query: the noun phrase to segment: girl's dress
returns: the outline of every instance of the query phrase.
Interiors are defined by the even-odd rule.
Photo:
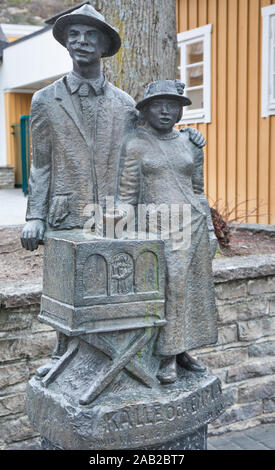
[[[180,219],[180,228],[187,240],[182,249],[176,249],[172,238],[179,235],[176,229],[171,238],[164,241],[167,268],[166,279],[166,316],[167,324],[160,329],[160,333],[156,344],[156,353],[165,356],[177,355],[187,350],[217,342],[217,324],[209,236],[209,231],[213,230],[208,203],[204,195],[203,158],[203,151],[194,145],[189,139],[188,132],[180,132],[175,130],[168,136],[161,136],[153,134],[143,128],[140,128],[125,141],[120,164],[120,176],[118,190],[118,202],[135,205],[140,204],[154,204],[183,205],[189,209],[191,217],[188,224],[188,218],[184,217]],[[188,247],[188,232],[191,236]]]

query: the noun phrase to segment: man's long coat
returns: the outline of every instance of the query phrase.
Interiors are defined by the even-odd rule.
[[[88,217],[84,215],[84,209],[87,204],[94,203],[105,204],[105,197],[109,195],[115,195],[117,180],[120,148],[123,138],[134,118],[135,102],[131,97],[121,90],[106,81],[103,94],[98,98],[97,105],[96,124],[91,135],[87,135],[83,121],[83,117],[77,113],[74,107],[71,94],[66,84],[66,76],[49,86],[35,93],[32,101],[31,114],[32,160],[29,186],[29,194],[26,220],[42,219],[51,227],[59,230],[83,226]]]

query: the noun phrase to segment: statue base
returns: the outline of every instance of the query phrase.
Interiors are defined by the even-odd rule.
[[[147,447],[135,449],[130,449],[135,451],[138,450],[184,450],[207,450],[207,426],[203,426],[194,433],[175,440],[173,441],[151,447]],[[65,450],[61,448],[54,445],[46,438],[42,437],[41,440],[41,450]]]
[[[59,335],[53,361],[45,376],[40,372],[28,383],[26,398],[26,408],[31,424],[49,445],[63,450],[164,449],[205,448],[205,427],[220,415],[224,408],[220,380],[205,373],[190,372],[178,366],[177,382],[169,385],[161,385],[157,378],[161,359],[155,354],[155,346],[160,329],[166,324],[165,313],[165,259],[163,242],[158,240],[117,240],[99,239],[87,240],[80,230],[68,232],[48,233],[45,242],[43,291],[39,319],[56,329]]]
[[[81,405],[78,398],[81,386],[93,379],[88,367],[79,371],[80,361],[76,357],[68,369],[63,371],[55,381],[45,388],[41,379],[33,377],[28,385],[26,399],[27,412],[32,425],[43,437],[43,443],[43,448],[54,448],[66,450],[111,450],[130,449],[181,450],[206,449],[206,426],[223,412],[224,406],[220,382],[218,378],[202,373],[189,372],[179,368],[177,383],[163,386],[156,382],[152,388],[147,388],[130,377],[125,370],[100,395],[95,401],[87,405]]]

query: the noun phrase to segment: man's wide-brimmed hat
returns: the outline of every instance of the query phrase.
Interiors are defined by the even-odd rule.
[[[181,102],[182,106],[186,106],[192,104],[191,100],[187,97],[183,96],[183,92],[185,85],[179,80],[160,80],[151,83],[145,88],[144,99],[138,102],[136,106],[138,110],[142,109],[143,107],[155,98],[163,98],[161,97],[171,98],[175,99]]]
[[[54,25],[53,30],[53,34],[56,40],[60,43],[66,48],[67,34],[66,30],[68,25],[77,24],[81,24],[90,25],[98,28],[109,37],[110,41],[110,46],[107,52],[102,57],[107,57],[112,56],[117,53],[121,46],[121,40],[118,31],[113,27],[106,22],[104,16],[95,10],[91,5],[86,4],[81,7],[68,14],[66,14],[58,18]]]

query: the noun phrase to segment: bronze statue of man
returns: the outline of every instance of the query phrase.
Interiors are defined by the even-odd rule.
[[[107,196],[112,196],[116,194],[121,145],[125,137],[134,126],[136,113],[134,100],[126,93],[108,82],[101,71],[101,59],[116,54],[120,48],[121,42],[118,32],[90,5],[86,4],[70,13],[59,17],[53,28],[53,36],[68,50],[73,62],[73,70],[66,76],[34,94],[31,109],[32,163],[29,184],[29,194],[26,221],[21,237],[22,246],[28,250],[35,251],[43,240],[46,230],[58,230],[82,228],[89,217],[84,209],[91,204],[98,204],[104,209]],[[58,331],[58,339],[53,358],[58,359],[66,349],[67,337]],[[202,147],[206,141],[196,129],[187,128],[190,140],[198,147]],[[44,376],[52,365],[48,364],[36,372]]]
[[[66,76],[34,94],[31,109],[32,162],[29,184],[29,194],[26,221],[21,237],[22,246],[28,250],[34,251],[42,241],[46,230],[57,230],[82,228],[88,217],[84,210],[88,204],[99,204],[104,208],[106,196],[115,195],[120,146],[124,135],[133,123],[135,114],[135,102],[130,96],[107,81],[101,71],[101,58],[116,55],[121,45],[120,35],[91,5],[86,4],[70,13],[62,16],[57,20],[53,28],[53,36],[68,50],[73,62],[73,71]],[[51,362],[42,367],[35,373],[39,376],[44,376],[51,368],[53,364],[67,349],[67,338],[63,333],[57,332],[57,344]]]
[[[117,170],[120,145],[127,126],[129,127],[133,121],[135,102],[130,96],[107,81],[101,71],[101,58],[116,55],[121,45],[120,35],[91,5],[86,4],[70,13],[62,16],[57,20],[53,28],[53,35],[69,52],[73,62],[73,71],[66,76],[34,94],[31,109],[32,162],[29,186],[29,195],[26,222],[21,238],[23,247],[29,250],[35,250],[43,239],[46,228],[57,230],[77,228],[82,228],[86,220],[83,211],[87,204],[96,203],[104,206],[106,196],[115,194]]]

